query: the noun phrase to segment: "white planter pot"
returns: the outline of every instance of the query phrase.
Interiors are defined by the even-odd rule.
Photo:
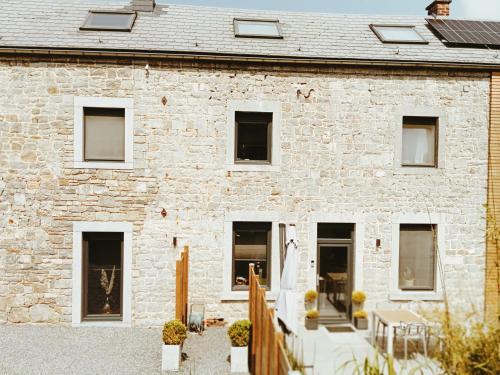
[[[235,372],[248,373],[248,346],[244,347],[231,347],[231,372],[233,373]]]
[[[181,358],[181,345],[163,345],[162,352],[162,372],[167,370],[172,371],[178,371],[180,366]]]
[[[288,374],[289,375],[301,375],[301,372],[300,371],[292,370],[293,371],[289,371]]]

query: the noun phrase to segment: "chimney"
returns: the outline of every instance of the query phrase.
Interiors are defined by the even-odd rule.
[[[154,10],[155,6],[155,0],[132,0],[131,4],[131,8],[136,11],[148,12],[152,12]]]
[[[435,0],[425,9],[428,11],[428,15],[430,16],[445,17],[449,16],[450,12],[450,4],[453,0]]]

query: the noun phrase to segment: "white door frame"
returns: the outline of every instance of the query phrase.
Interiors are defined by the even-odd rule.
[[[353,245],[354,252],[353,255],[353,290],[363,290],[363,263],[364,243],[365,221],[365,215],[351,214],[323,213],[314,213],[311,217],[309,235],[310,233],[309,244],[309,257],[308,288],[316,290],[317,264],[318,266],[317,251],[317,227],[318,223],[348,223],[355,224],[354,232]]]
[[[132,242],[133,224],[128,222],[73,222],[73,248],[72,271],[72,326],[118,326],[127,327],[131,326],[132,276]],[[82,243],[82,232],[121,232],[124,234],[123,251],[123,266],[122,317],[122,321],[83,321],[82,312],[82,295],[83,291],[82,284],[82,254],[83,250]]]

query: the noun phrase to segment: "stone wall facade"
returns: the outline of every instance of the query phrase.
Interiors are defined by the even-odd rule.
[[[0,323],[36,323],[71,324],[72,308],[73,221],[133,222],[132,279],[132,325],[157,326],[174,315],[175,263],[180,248],[173,247],[173,237],[190,246],[190,302],[206,304],[206,315],[232,319],[247,315],[245,301],[223,301],[224,219],[233,212],[258,212],[276,215],[278,221],[297,224],[299,248],[299,290],[303,292],[316,283],[310,262],[316,252],[316,240],[311,234],[312,218],[330,214],[361,217],[365,228],[362,242],[356,244],[361,277],[356,286],[368,292],[367,309],[389,298],[391,266],[392,218],[398,214],[442,215],[443,221],[439,228],[444,237],[443,262],[447,291],[454,303],[470,303],[482,312],[484,291],[485,249],[484,239],[487,166],[489,79],[486,73],[332,68],[298,68],[150,62],[148,72],[143,61],[42,60],[3,58],[0,62],[0,278]],[[73,169],[74,96],[125,97],[134,99],[134,170]],[[228,102],[234,100],[269,101],[281,103],[282,119],[280,139],[281,163],[277,171],[230,171],[226,164]],[[407,108],[436,108],[446,116],[443,162],[436,170],[410,174],[395,165],[397,134],[401,127],[398,115]],[[164,219],[160,213],[163,208],[168,212]],[[376,238],[381,240],[381,247],[375,247]]]

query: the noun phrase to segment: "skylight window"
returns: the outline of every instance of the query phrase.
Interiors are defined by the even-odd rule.
[[[121,31],[131,31],[133,25],[136,18],[136,12],[114,11],[90,11],[84,23],[80,28],[82,30],[98,30]]]
[[[247,37],[270,38],[282,38],[281,32],[281,28],[278,20],[262,20],[240,19],[234,19],[234,28],[235,36],[240,37]]]
[[[414,26],[408,25],[370,25],[370,27],[380,40],[385,43],[428,43],[417,31]]]

